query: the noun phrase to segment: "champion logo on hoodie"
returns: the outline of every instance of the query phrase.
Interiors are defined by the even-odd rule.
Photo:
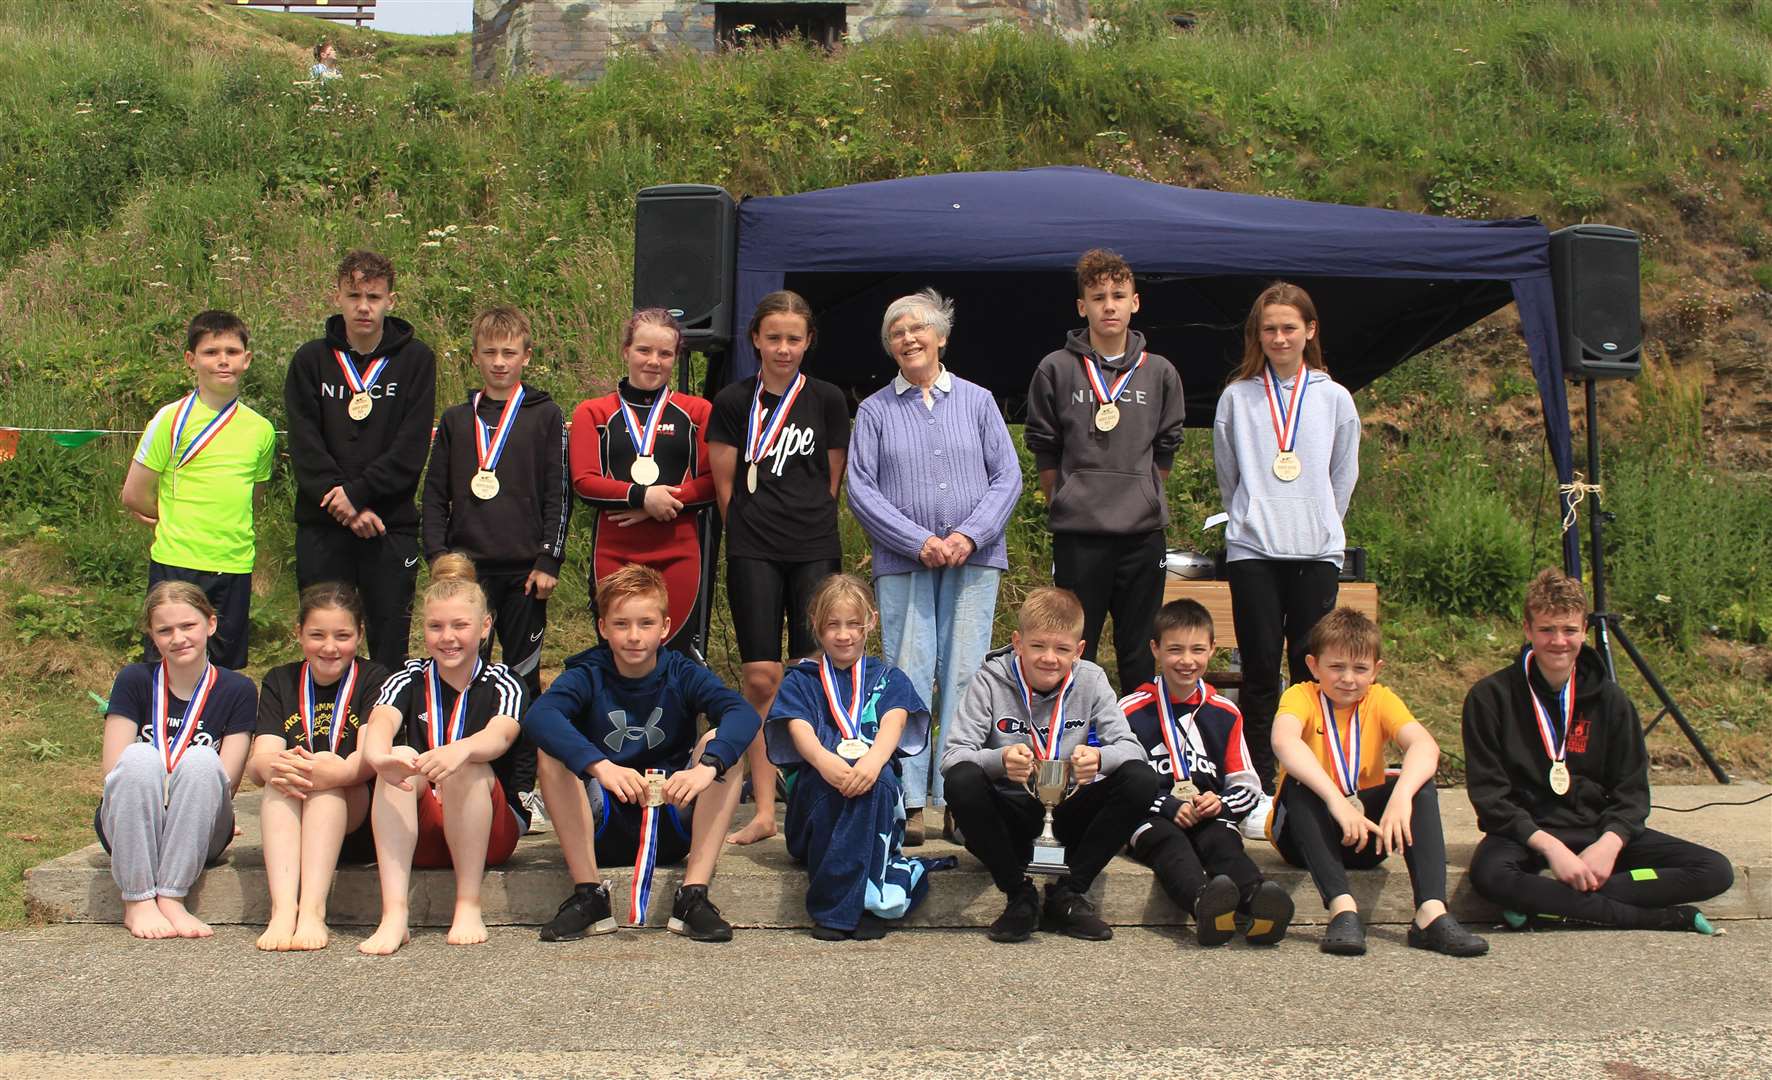
[[[1028,735],[1032,729],[1028,722],[1018,717],[1006,716],[998,719],[995,725],[999,732],[1009,735]],[[1063,726],[1066,731],[1082,728],[1087,725],[1087,718],[1079,717],[1067,717]]]

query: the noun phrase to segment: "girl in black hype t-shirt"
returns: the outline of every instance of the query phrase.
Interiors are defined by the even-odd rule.
[[[714,400],[707,439],[718,504],[726,523],[727,589],[743,670],[742,694],[761,716],[767,716],[783,674],[781,643],[783,622],[787,624],[790,661],[810,655],[818,647],[804,616],[820,581],[841,569],[842,550],[837,518],[837,497],[844,473],[850,426],[847,405],[839,388],[801,373],[801,361],[815,339],[811,309],[800,295],[783,289],[762,298],[748,328],[759,362],[759,375],[723,389]],[[774,800],[775,773],[759,736],[747,754],[757,812],[749,824],[729,839],[745,845],[775,835]]]
[[[258,726],[246,772],[263,787],[261,810],[265,866],[271,901],[271,917],[256,946],[266,951],[302,951],[324,948],[328,941],[325,913],[333,874],[344,847],[356,862],[374,857],[368,819],[373,771],[358,748],[358,734],[389,672],[357,654],[366,628],[361,601],[352,586],[326,581],[301,592],[296,633],[304,659],[271,669],[264,677],[259,697]]]

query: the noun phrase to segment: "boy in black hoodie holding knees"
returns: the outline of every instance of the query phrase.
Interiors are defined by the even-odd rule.
[[[450,550],[470,556],[492,612],[505,666],[525,681],[533,701],[540,693],[539,664],[546,621],[546,601],[555,587],[563,557],[571,506],[563,413],[546,392],[525,384],[521,376],[532,355],[531,325],[525,315],[515,307],[499,304],[479,314],[472,327],[472,358],[483,384],[467,401],[447,408],[439,423],[426,476],[422,518],[424,551],[427,561]],[[488,634],[483,647],[489,658],[492,638]]]
[[[400,667],[407,655],[411,607],[419,557],[418,512],[413,500],[425,462],[434,410],[435,370],[433,351],[414,337],[411,324],[387,314],[394,303],[394,268],[378,253],[360,250],[348,253],[338,267],[335,298],[340,312],[327,320],[324,336],[301,345],[288,366],[284,390],[292,463],[299,489],[295,508],[298,587],[331,581],[353,585],[363,601],[370,658],[390,670]]]
[[[1049,525],[1053,533],[1054,585],[1075,592],[1085,611],[1083,659],[1094,660],[1105,619],[1112,614],[1122,692],[1151,680],[1155,669],[1145,638],[1163,598],[1167,506],[1166,480],[1182,438],[1184,403],[1180,377],[1166,358],[1146,352],[1143,335],[1128,326],[1140,304],[1131,267],[1116,253],[1098,249],[1086,252],[1077,263],[1078,311],[1089,324],[1070,333],[1064,347],[1042,358],[1028,390],[1025,443],[1036,459],[1040,488],[1050,502]]]
[[[1507,923],[1518,930],[1546,921],[1572,920],[1613,927],[1714,933],[1712,926],[1692,904],[1725,892],[1733,883],[1733,867],[1720,853],[1645,827],[1649,811],[1648,758],[1637,712],[1594,649],[1586,645],[1587,601],[1580,581],[1548,568],[1529,583],[1524,604],[1525,644],[1515,662],[1478,682],[1465,698],[1463,717],[1468,793],[1485,836],[1474,853],[1469,875],[1476,892],[1503,908]]]

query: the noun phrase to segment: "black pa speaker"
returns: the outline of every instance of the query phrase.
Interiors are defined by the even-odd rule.
[[[1593,378],[1634,378],[1641,373],[1642,327],[1640,301],[1639,236],[1633,231],[1618,227],[1585,224],[1566,227],[1550,234],[1550,258],[1564,376],[1572,381]]]
[[[686,330],[685,348],[704,352],[724,350],[731,341],[735,284],[737,204],[724,189],[712,185],[674,184],[645,188],[638,193],[636,205],[633,299],[635,308],[662,307],[677,313]]]

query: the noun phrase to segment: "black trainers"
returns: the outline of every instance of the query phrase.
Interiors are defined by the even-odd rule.
[[[1028,940],[1040,922],[1040,906],[1039,893],[1031,879],[1024,878],[1022,883],[1009,895],[1004,911],[989,927],[987,935],[991,941],[1001,943],[1014,943]]]
[[[713,942],[729,942],[733,935],[731,925],[722,918],[719,911],[708,898],[706,885],[681,885],[676,892],[667,929],[696,941]]]
[[[1272,881],[1263,881],[1256,889],[1249,903],[1246,939],[1248,944],[1260,946],[1275,945],[1284,938],[1295,912],[1294,901],[1284,888]]]
[[[1113,931],[1097,914],[1093,904],[1085,895],[1077,893],[1061,883],[1052,883],[1047,886],[1044,906],[1040,922],[1040,929],[1050,932],[1060,932],[1077,939],[1093,941],[1104,941],[1112,938]]]
[[[1435,918],[1425,929],[1411,922],[1407,935],[1407,943],[1410,947],[1432,951],[1455,957],[1475,957],[1487,953],[1489,946],[1487,941],[1465,929],[1448,913]]]
[[[540,929],[539,936],[541,941],[554,942],[579,940],[587,936],[614,933],[619,927],[613,917],[609,892],[606,884],[580,884],[575,886],[574,892],[561,904],[555,917]]]
[[[1236,907],[1240,896],[1236,885],[1227,875],[1217,875],[1208,881],[1196,898],[1193,914],[1195,919],[1197,942],[1204,947],[1215,947],[1227,943],[1236,933]]]
[[[1357,911],[1348,911],[1336,915],[1330,920],[1319,948],[1324,953],[1337,955],[1354,956],[1364,955],[1366,951],[1366,933]]]

